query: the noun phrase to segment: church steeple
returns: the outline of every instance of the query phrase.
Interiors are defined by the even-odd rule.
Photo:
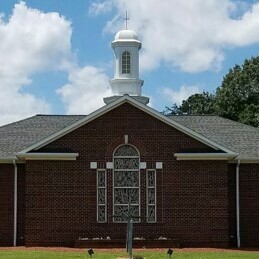
[[[114,69],[114,78],[110,82],[111,89],[114,96],[104,98],[104,102],[107,104],[126,94],[143,103],[146,104],[149,102],[149,98],[142,96],[141,97],[142,87],[144,81],[139,78],[139,51],[141,48],[141,43],[138,39],[138,37],[134,31],[125,28],[116,34],[114,40],[111,45],[114,51],[115,64]],[[126,21],[129,19],[126,15]]]

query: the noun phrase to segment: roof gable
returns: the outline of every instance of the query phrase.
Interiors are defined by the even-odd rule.
[[[7,158],[12,159],[14,158],[14,154],[26,148],[35,144],[56,132],[58,132],[78,120],[86,116],[81,115],[75,115],[71,116],[59,115],[50,115],[52,116],[44,115],[36,115],[23,120],[18,121],[0,127],[0,158]]]
[[[39,149],[44,146],[65,135],[78,128],[92,121],[106,113],[127,102],[132,105],[163,122],[175,128],[197,140],[211,147],[216,150],[221,150],[228,153],[234,154],[234,152],[224,147],[209,139],[197,132],[196,132],[189,128],[163,115],[157,111],[135,100],[128,95],[124,95],[124,96],[109,104],[104,106],[101,108],[95,111],[89,115],[82,118],[54,133],[27,147],[18,153],[25,153],[35,149],[35,150]]]
[[[237,122],[217,116],[205,115],[184,115],[176,116],[170,116],[170,120],[171,119],[177,122],[190,128],[196,132],[213,141],[219,144],[219,145],[223,145],[227,148],[239,153],[239,159],[244,159],[248,158],[253,159],[258,159],[259,153],[259,129],[254,127]]]

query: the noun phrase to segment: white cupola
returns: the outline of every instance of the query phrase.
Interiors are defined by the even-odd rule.
[[[139,51],[141,48],[141,43],[138,39],[138,37],[135,32],[126,28],[118,32],[115,36],[114,41],[110,44],[114,51],[115,66],[114,67],[114,78],[110,81],[110,85],[112,90],[113,96],[104,98],[104,102],[107,104],[126,94],[143,103],[146,104],[149,102],[149,98],[142,96],[141,97],[142,87],[144,81],[139,78]]]

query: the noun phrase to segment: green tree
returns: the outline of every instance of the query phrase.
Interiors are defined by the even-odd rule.
[[[176,103],[172,108],[167,108],[166,113],[169,114],[214,114],[237,121],[257,127],[259,127],[259,57],[253,57],[244,61],[243,65],[236,65],[232,68],[229,71],[223,78],[222,84],[217,89],[214,95],[204,91],[202,94],[195,94],[189,97],[188,99],[183,101],[181,105],[177,106]]]
[[[246,105],[245,109],[239,114],[239,121],[248,125],[254,126],[255,127],[259,127],[259,105],[249,104],[251,105]]]
[[[237,65],[232,69],[230,69],[228,74],[223,78],[222,85],[216,89],[215,103],[215,110],[217,114],[226,118],[256,126],[256,112],[258,115],[259,95],[259,57],[248,59],[247,58],[242,66]]]
[[[214,106],[215,96],[207,92],[204,92],[200,94],[194,94],[190,96],[187,100],[183,100],[182,104],[178,107],[175,103],[171,108],[166,107],[166,111],[164,112],[167,114],[173,115],[188,114],[196,114],[194,115],[203,114],[213,114],[214,112]]]
[[[188,99],[183,101],[179,108],[180,112],[184,114],[196,114],[194,115],[203,114],[213,114],[214,112],[214,106],[215,96],[207,92],[202,92],[204,93],[191,95]]]
[[[162,113],[165,115],[178,115],[182,114],[179,109],[179,108],[176,103],[175,104],[174,103],[172,107],[165,106],[167,107],[164,108],[166,108]]]

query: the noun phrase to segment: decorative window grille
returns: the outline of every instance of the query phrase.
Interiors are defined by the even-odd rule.
[[[156,170],[147,170],[147,209],[147,222],[153,223],[151,222],[156,222]]]
[[[117,148],[114,153],[114,178],[113,176],[114,184],[113,193],[114,211],[114,215],[117,215],[114,218],[114,222],[127,222],[127,218],[126,218],[129,213],[134,216],[140,216],[140,181],[139,168],[140,160],[138,151],[132,145],[125,144]],[[139,219],[135,219],[134,222],[139,222]]]
[[[131,66],[130,61],[130,53],[128,51],[124,51],[122,55],[122,74],[130,74],[131,67],[129,66]]]
[[[107,187],[106,170],[102,169],[98,170],[97,171],[97,222],[101,223],[107,221]]]

